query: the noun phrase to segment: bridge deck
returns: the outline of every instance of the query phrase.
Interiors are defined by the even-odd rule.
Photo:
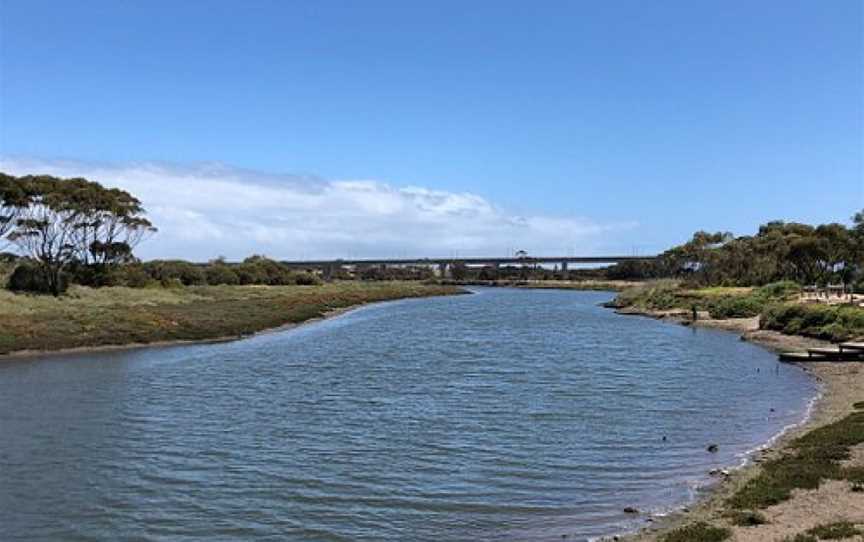
[[[292,267],[321,268],[335,266],[365,266],[388,265],[449,265],[458,263],[468,265],[491,265],[514,264],[519,265],[545,263],[618,263],[632,261],[652,261],[658,256],[538,256],[536,257],[500,257],[442,258],[405,258],[383,259],[348,259],[328,260],[284,261],[282,263]]]

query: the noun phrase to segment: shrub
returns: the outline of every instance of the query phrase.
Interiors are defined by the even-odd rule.
[[[724,528],[716,527],[704,522],[698,522],[673,530],[660,538],[660,542],[721,542],[727,539],[731,536],[731,530]]]
[[[239,283],[243,285],[260,284],[266,283],[268,279],[266,272],[263,268],[257,265],[249,263],[244,263],[237,266],[234,270],[238,277]]]
[[[322,284],[322,280],[318,276],[311,273],[303,272],[294,274],[294,278],[295,284],[300,285],[318,285]]]
[[[70,282],[96,288],[101,287],[123,286],[135,288],[145,287],[155,282],[140,264],[125,264],[123,265],[77,265],[70,268],[69,274]]]
[[[735,318],[746,318],[759,315],[762,310],[765,302],[754,296],[725,296],[709,302],[709,312],[712,318],[720,319]]]
[[[161,261],[157,260],[144,264],[144,268],[152,278],[164,284],[171,281],[176,280],[182,284],[187,286],[194,285],[203,285],[207,283],[206,277],[204,271],[201,267],[189,262],[174,260]]]
[[[767,520],[764,515],[758,512],[734,510],[731,510],[724,514],[730,521],[733,525],[746,527],[749,526],[756,526],[766,524]]]
[[[12,273],[8,280],[8,289],[13,291],[46,294],[51,294],[52,292],[44,269],[34,262],[28,261],[18,265]],[[59,290],[62,293],[68,289],[68,281],[65,274],[61,274],[61,278]]]
[[[845,305],[816,305],[778,304],[767,307],[760,320],[760,328],[775,330],[788,334],[799,334],[834,341],[848,340],[864,334],[864,309],[855,306]]]
[[[762,287],[757,290],[757,295],[770,298],[779,299],[786,299],[801,292],[801,287],[797,282],[787,280],[768,284]]]
[[[283,285],[294,284],[293,274],[288,267],[280,263],[261,256],[253,256],[245,260],[238,268],[237,273],[240,278],[241,284],[254,284]]]
[[[217,263],[208,266],[205,270],[206,282],[210,285],[235,285],[240,283],[240,280],[236,272],[226,265]]]

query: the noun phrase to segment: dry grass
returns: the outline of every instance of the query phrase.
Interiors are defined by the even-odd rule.
[[[23,350],[54,350],[70,348],[184,340],[201,340],[244,335],[321,316],[329,311],[366,303],[400,298],[452,294],[461,291],[455,287],[425,285],[414,282],[383,282],[369,283],[346,282],[314,286],[209,286],[178,288],[133,289],[120,287],[95,289],[75,286],[62,298],[16,294],[0,290],[0,354]]]

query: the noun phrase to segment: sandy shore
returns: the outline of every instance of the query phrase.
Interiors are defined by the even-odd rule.
[[[711,524],[729,528],[733,534],[729,540],[747,542],[763,542],[780,541],[818,525],[844,520],[864,525],[864,494],[851,492],[846,481],[825,481],[815,490],[795,490],[791,499],[760,511],[768,521],[763,525],[743,527],[733,525],[723,516],[725,500],[761,471],[760,463],[785,452],[791,440],[814,429],[836,421],[853,412],[852,403],[864,400],[864,371],[861,363],[827,362],[797,363],[820,383],[823,388],[807,420],[786,432],[768,447],[756,454],[751,463],[742,468],[732,470],[729,476],[717,483],[704,499],[664,518],[653,518],[649,526],[635,534],[611,538],[611,540],[646,541],[658,540],[663,534],[676,527],[695,521],[705,521]],[[702,318],[690,323],[688,315],[679,311],[645,313],[633,310],[622,310],[623,314],[639,314],[673,321],[684,324],[721,329],[739,333],[742,339],[779,352],[830,344],[824,341],[758,329],[758,318],[719,320]],[[852,457],[844,466],[864,466],[864,447],[860,446],[852,449]]]

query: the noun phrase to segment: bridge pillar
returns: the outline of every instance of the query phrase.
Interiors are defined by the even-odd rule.
[[[562,263],[561,261],[561,268],[560,268],[563,273],[567,273],[568,271],[568,263],[567,261],[563,261]]]

